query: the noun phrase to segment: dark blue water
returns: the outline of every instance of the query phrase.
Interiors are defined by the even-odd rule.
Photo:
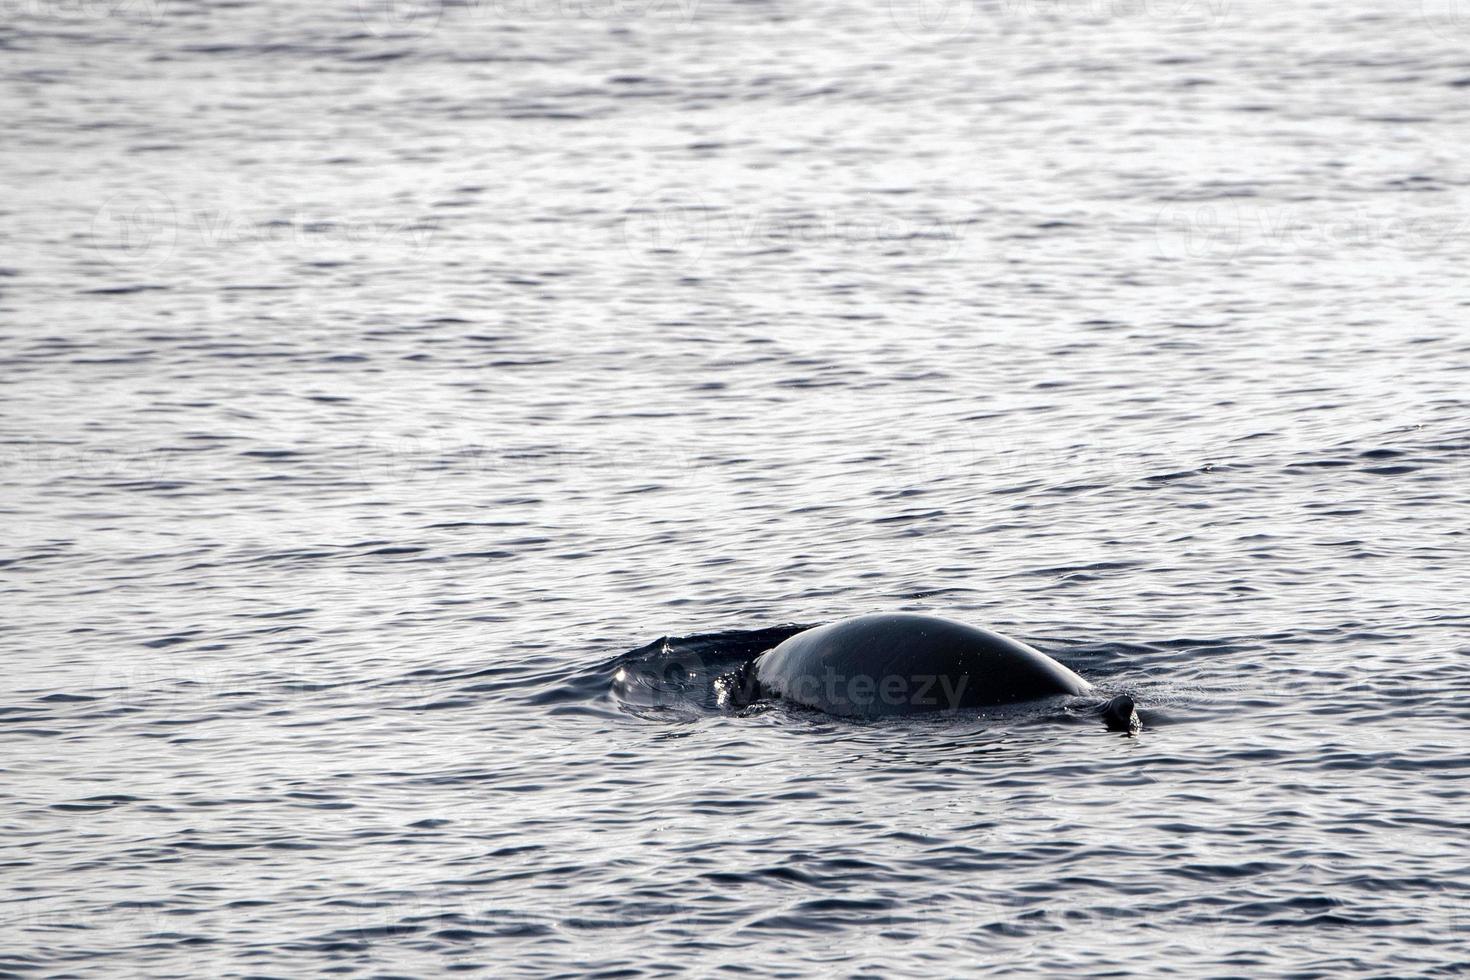
[[[1449,975],[1470,961],[1467,855],[1470,447],[1467,261],[1470,19],[1451,4],[720,2],[396,4],[25,1],[3,6],[0,82],[7,136],[0,152],[0,650],[0,976],[709,975],[1163,974],[1225,976]],[[1127,739],[1063,704],[859,724],[776,703],[733,714],[717,707],[713,679],[801,626],[895,609],[938,613],[1021,637],[1106,689],[1134,693],[1147,728]]]

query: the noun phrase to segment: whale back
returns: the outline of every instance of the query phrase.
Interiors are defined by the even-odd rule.
[[[799,633],[758,657],[752,665],[758,682],[766,692],[834,714],[854,716],[878,716],[1013,703],[1056,695],[1081,695],[1091,691],[1091,685],[1068,668],[1030,646],[991,631],[933,616],[914,614],[874,614],[836,622]]]

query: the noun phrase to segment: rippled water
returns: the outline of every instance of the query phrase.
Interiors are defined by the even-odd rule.
[[[1466,849],[1467,460],[1470,18],[1458,4],[1165,2],[479,2],[468,6],[8,0],[0,36],[6,139],[0,155],[0,418],[4,695],[0,700],[0,975],[512,975],[1104,973],[1243,975],[1448,974],[1470,958]],[[1014,710],[859,724],[780,706],[733,715],[714,706],[710,679],[801,626],[885,609],[937,612],[1024,638],[1104,687],[1137,696],[1147,729],[1121,738],[1084,713]]]

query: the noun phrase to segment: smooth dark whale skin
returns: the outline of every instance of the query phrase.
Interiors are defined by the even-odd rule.
[[[902,613],[866,615],[810,629],[793,636],[756,658],[750,666],[762,691],[837,715],[871,717],[1021,702],[1054,695],[1083,695],[1092,692],[1092,685],[1072,671],[1034,648],[996,633],[935,616]]]

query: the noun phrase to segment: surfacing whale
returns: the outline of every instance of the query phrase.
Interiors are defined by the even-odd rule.
[[[900,613],[864,615],[800,632],[752,660],[741,673],[746,694],[782,698],[838,716],[874,717],[1017,703],[1052,696],[1081,696],[1096,693],[1092,685],[1073,671],[1030,646],[988,630],[929,615]],[[1099,707],[1111,730],[1134,731],[1141,727],[1131,698],[1122,694]]]

